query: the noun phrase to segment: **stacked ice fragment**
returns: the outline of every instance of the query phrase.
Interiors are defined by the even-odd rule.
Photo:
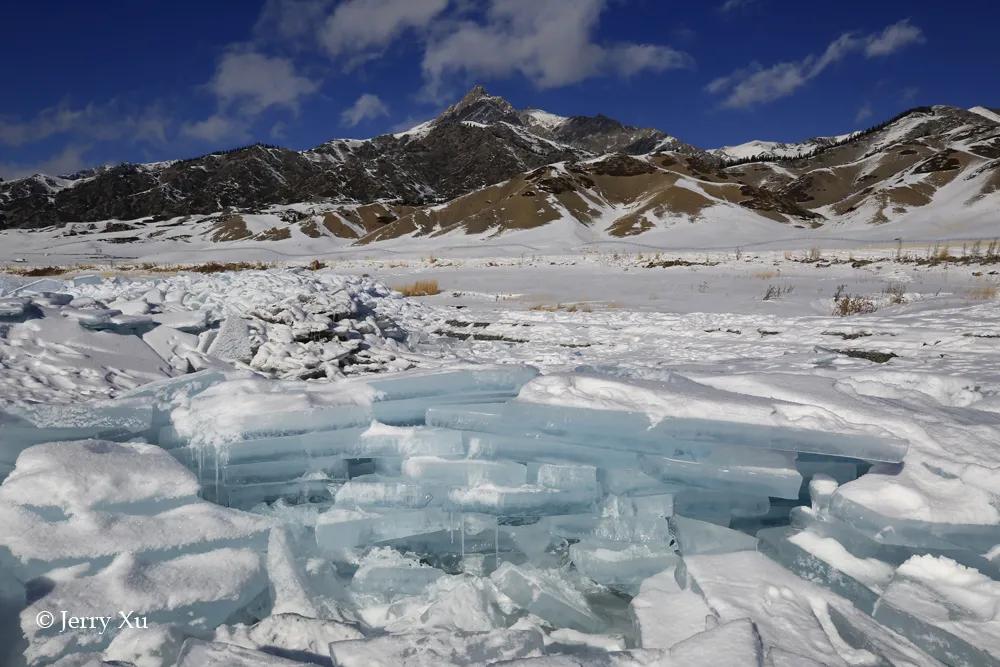
[[[38,611],[84,599],[94,613],[135,599],[164,636],[156,650],[178,664],[274,665],[307,662],[338,665],[511,664],[843,664],[845,654],[863,664],[995,664],[1000,658],[995,524],[935,525],[889,517],[851,487],[900,469],[907,444],[877,430],[827,423],[801,406],[722,392],[679,378],[660,386],[584,375],[540,376],[532,367],[502,366],[420,371],[330,383],[282,382],[209,370],[148,385],[113,403],[71,411],[36,408],[0,422],[0,450],[15,467],[0,489],[0,519],[15,527],[16,537],[0,537],[0,567],[14,573],[17,621],[29,642],[27,655],[35,664],[76,651],[102,651],[106,659],[128,660],[142,650],[142,636],[126,632],[97,641],[55,635],[31,626]]]

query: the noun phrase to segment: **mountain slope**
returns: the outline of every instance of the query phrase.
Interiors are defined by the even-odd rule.
[[[302,152],[260,145],[179,161],[100,168],[64,178],[38,176],[0,184],[0,227],[49,228],[56,238],[88,238],[113,244],[264,242],[308,247],[318,243],[361,244],[416,238],[429,242],[446,235],[490,239],[517,232],[520,237],[552,225],[576,239],[624,238],[721,221],[765,236],[789,229],[862,228],[889,223],[940,226],[939,219],[958,230],[966,219],[983,228],[1000,205],[1000,125],[985,107],[967,110],[944,106],[914,108],[866,131],[790,144],[755,142],[705,152],[654,129],[629,127],[604,116],[560,116],[535,109],[520,110],[478,86],[436,118],[406,131],[365,140],[335,140]]]

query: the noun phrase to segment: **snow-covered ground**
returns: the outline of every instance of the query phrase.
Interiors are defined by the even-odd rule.
[[[94,273],[44,278],[0,277],[0,552],[0,664],[84,664],[99,657],[138,665],[439,664],[615,665],[1000,665],[1000,264],[898,262],[892,249],[844,251],[639,253],[637,249],[566,255],[345,258],[318,272],[295,266],[218,274],[126,272],[104,279]],[[437,280],[441,294],[410,299],[391,290],[421,280]],[[111,619],[110,627],[63,627],[67,616]],[[119,627],[119,610],[148,619],[148,627]],[[846,297],[862,313],[835,315]]]

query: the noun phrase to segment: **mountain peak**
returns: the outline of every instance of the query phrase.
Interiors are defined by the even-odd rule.
[[[465,94],[461,100],[447,108],[434,122],[438,124],[460,122],[473,122],[485,124],[490,124],[503,121],[515,124],[522,124],[517,111],[507,100],[498,96],[490,95],[482,85],[477,84]]]

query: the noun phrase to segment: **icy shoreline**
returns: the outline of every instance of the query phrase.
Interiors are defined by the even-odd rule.
[[[202,277],[45,283],[2,299],[0,347],[4,368],[0,441],[0,521],[15,528],[0,537],[0,639],[35,664],[84,664],[102,658],[142,665],[295,664],[568,664],[990,664],[1000,661],[1000,502],[998,498],[1000,370],[984,339],[952,333],[926,365],[915,354],[949,322],[979,332],[1000,321],[994,303],[922,310],[915,306],[834,324],[845,336],[890,331],[899,356],[885,365],[810,345],[833,326],[828,318],[771,317],[774,334],[726,334],[754,316],[722,315],[714,328],[699,314],[489,310],[485,304],[457,310],[449,325],[443,306],[404,300],[372,280],[295,269]],[[95,635],[40,628],[37,614],[61,606],[94,617],[128,604],[147,615],[152,629]],[[438,332],[463,325],[486,336],[456,342]],[[363,344],[324,359],[324,345]],[[538,359],[545,372],[518,363]]]

